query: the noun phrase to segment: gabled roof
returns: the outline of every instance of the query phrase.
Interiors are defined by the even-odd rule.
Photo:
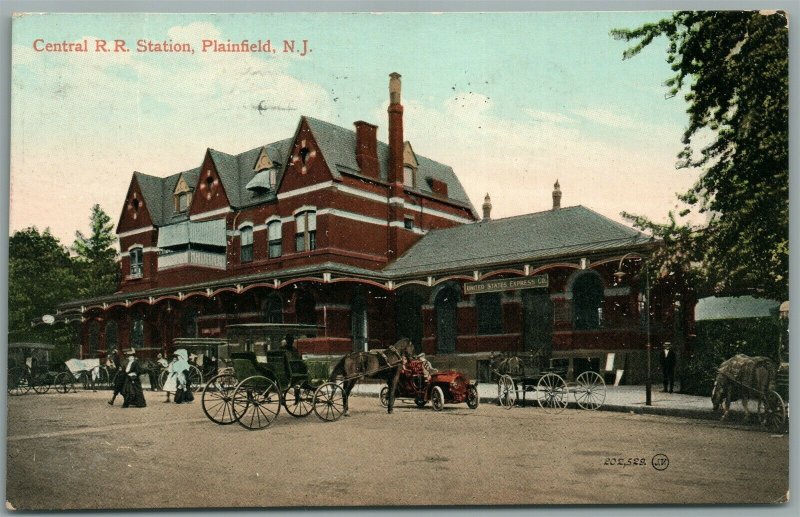
[[[330,171],[336,179],[340,179],[342,173],[360,175],[360,168],[356,159],[355,151],[356,147],[356,136],[355,131],[337,126],[311,117],[305,116],[307,122],[321,151]],[[463,187],[451,167],[432,160],[415,153],[419,165],[417,173],[418,181],[417,190],[429,194],[433,193],[425,179],[429,177],[443,182],[448,185],[448,197],[470,208],[473,214],[477,215]],[[381,141],[377,141],[377,148],[379,171],[379,180],[388,181],[389,159],[389,145]]]
[[[254,148],[234,156],[214,149],[207,150],[216,167],[231,207],[238,209],[275,200],[276,192],[272,190],[248,190],[246,186],[258,172],[253,168],[262,150],[266,148],[268,156],[278,168],[277,184],[280,185],[295,136]],[[355,157],[356,143],[356,132],[310,117],[303,117],[310,129],[334,178],[340,180],[342,172],[360,176],[360,169]],[[172,196],[179,177],[182,173],[190,187],[195,189],[201,169],[199,167],[163,178],[135,172],[154,225],[161,226],[172,224],[188,219],[188,212],[176,213]],[[449,199],[466,207],[477,217],[476,212],[452,168],[416,154],[419,165],[417,174],[418,182],[416,190],[428,194],[433,194],[426,179],[431,178],[447,183]],[[386,181],[388,177],[389,157],[389,145],[379,141],[377,147],[380,179]]]
[[[582,206],[577,206],[494,220],[477,222],[429,232],[397,260],[384,269],[385,273],[396,275],[431,272],[469,267],[477,269],[497,264],[550,259],[564,255],[573,255],[628,248],[653,242],[650,237]]]

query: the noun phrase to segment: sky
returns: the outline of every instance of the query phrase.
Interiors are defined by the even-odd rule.
[[[698,178],[698,171],[674,168],[687,118],[684,98],[667,98],[666,40],[657,40],[634,59],[622,60],[622,53],[630,44],[609,37],[612,28],[631,28],[669,16],[667,12],[597,12],[529,13],[360,14],[46,14],[17,16],[12,25],[11,174],[10,233],[31,226],[49,230],[68,246],[78,230],[88,233],[90,208],[97,202],[117,223],[133,170],[162,177],[199,166],[207,147],[234,154],[292,136],[303,114],[353,129],[353,121],[365,120],[379,126],[378,138],[387,141],[388,74],[401,73],[405,139],[410,141],[416,153],[452,166],[478,212],[486,193],[491,195],[493,219],[550,209],[553,183],[560,181],[563,206],[583,205],[621,222],[623,210],[664,222],[669,211],[679,209],[676,193],[685,192]],[[202,53],[203,40],[270,40],[277,53]],[[137,40],[190,44],[195,53],[135,52]],[[76,42],[88,40],[90,52],[36,52],[46,43]],[[94,52],[97,40],[125,40],[129,52]],[[283,40],[307,41],[310,53],[282,53]]]

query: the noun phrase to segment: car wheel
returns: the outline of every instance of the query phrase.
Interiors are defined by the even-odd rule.
[[[468,387],[467,400],[467,406],[471,409],[476,409],[479,404],[479,396],[477,388],[474,384]]]
[[[444,395],[442,389],[438,386],[434,386],[431,391],[431,400],[434,411],[441,411],[444,407]]]

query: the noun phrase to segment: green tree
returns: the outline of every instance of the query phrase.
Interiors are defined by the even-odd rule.
[[[68,250],[46,229],[41,234],[35,226],[15,232],[9,239],[9,341],[41,340],[52,342],[61,339],[69,340],[67,331],[59,331],[56,337],[51,329],[41,325],[34,327],[32,323],[39,322],[43,314],[53,314],[57,305],[75,297],[77,280]]]
[[[627,214],[637,226],[648,229],[665,241],[665,249],[655,269],[691,272],[702,293],[737,294],[746,293],[783,300],[788,298],[788,185],[788,31],[786,15],[781,12],[727,11],[681,11],[668,18],[633,29],[618,29],[611,32],[614,38],[637,43],[622,54],[624,59],[631,58],[662,35],[667,39],[667,60],[675,74],[665,82],[671,97],[682,93],[688,104],[687,111],[689,122],[682,139],[683,149],[679,154],[679,168],[699,167],[703,172],[691,190],[678,197],[687,205],[681,216],[693,211],[708,215],[708,223],[698,228],[676,223],[672,213],[668,225],[658,225],[644,218]]]
[[[116,241],[113,224],[110,217],[103,211],[98,203],[92,207],[90,219],[91,234],[87,237],[80,231],[76,231],[76,238],[72,248],[76,255],[75,261],[80,282],[74,298],[88,298],[113,293],[117,286],[117,276],[116,251],[113,246]]]

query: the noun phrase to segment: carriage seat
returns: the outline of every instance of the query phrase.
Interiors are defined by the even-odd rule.
[[[256,360],[256,354],[253,352],[233,352],[231,356],[237,379],[241,380],[256,375],[264,376],[275,381],[275,374],[267,365],[260,363]]]
[[[285,350],[278,350],[276,351],[267,351],[267,363],[270,369],[272,369],[280,381],[288,386],[293,386],[297,384],[303,384],[308,378],[308,372],[307,365],[301,360],[292,360],[289,352]]]

